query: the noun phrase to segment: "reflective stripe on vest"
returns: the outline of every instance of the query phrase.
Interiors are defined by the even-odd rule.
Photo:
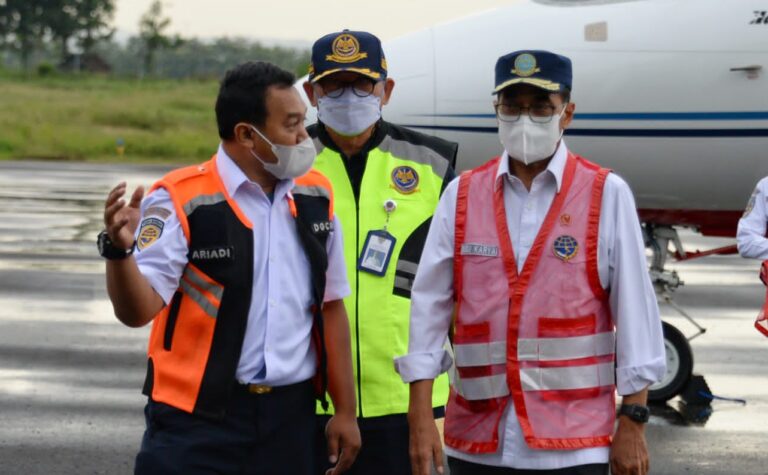
[[[522,338],[518,340],[518,361],[554,361],[586,358],[613,354],[615,346],[615,336],[613,332],[605,332],[592,335],[556,338]],[[506,341],[475,344],[457,344],[454,348],[456,360],[461,362],[461,367],[472,367],[506,363]]]
[[[484,377],[470,378],[461,378],[456,371],[452,382],[454,389],[465,399],[471,401],[485,400],[509,396],[509,390],[506,379],[506,373]]]
[[[186,216],[191,215],[198,206],[211,205],[226,201],[226,198],[224,194],[219,192],[220,193],[209,194],[211,195],[201,195],[193,198],[183,205],[183,209]]]
[[[539,391],[585,389],[614,385],[615,378],[613,361],[594,365],[558,367],[546,368],[539,367],[533,368],[521,368],[520,373],[522,387],[524,391]]]

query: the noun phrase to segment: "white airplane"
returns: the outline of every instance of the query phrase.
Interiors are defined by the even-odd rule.
[[[678,258],[691,258],[709,253],[685,254],[675,228],[688,226],[707,236],[734,236],[737,222],[758,179],[768,174],[768,0],[510,0],[509,5],[410,34],[384,44],[390,75],[396,82],[394,93],[383,113],[386,120],[459,142],[458,171],[474,167],[501,153],[491,95],[496,58],[519,49],[544,49],[568,56],[573,62],[574,75],[572,100],[576,105],[575,121],[565,135],[570,149],[620,174],[633,188],[649,246],[654,252],[650,273],[661,292],[681,284],[675,273],[664,271],[670,240],[675,246]],[[666,323],[669,374],[652,392],[653,399],[666,400],[680,392],[691,374],[693,357],[684,336]],[[736,251],[734,246],[714,252]]]

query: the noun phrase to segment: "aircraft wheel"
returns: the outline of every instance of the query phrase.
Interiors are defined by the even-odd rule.
[[[662,380],[649,388],[648,397],[649,402],[664,402],[681,393],[690,379],[693,368],[693,354],[688,341],[682,333],[674,326],[662,321],[667,368]]]

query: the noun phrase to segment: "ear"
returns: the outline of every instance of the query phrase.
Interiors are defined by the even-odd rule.
[[[564,115],[561,119],[561,123],[560,125],[563,130],[567,129],[571,124],[573,120],[575,112],[576,105],[570,101],[566,106]]]
[[[317,107],[317,98],[315,94],[314,87],[308,80],[303,83],[303,88],[306,95],[310,102],[313,107]]]
[[[384,83],[384,94],[382,98],[382,105],[387,105],[390,99],[393,90],[395,86],[395,82],[392,78],[387,78]]]
[[[234,141],[240,145],[249,148],[254,148],[255,144],[255,134],[248,123],[241,122],[236,124],[234,130]]]

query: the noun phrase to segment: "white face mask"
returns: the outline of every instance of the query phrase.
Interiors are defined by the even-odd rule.
[[[498,133],[500,141],[511,158],[521,162],[526,165],[549,158],[555,153],[558,143],[563,134],[560,128],[560,121],[565,112],[565,107],[561,113],[553,116],[549,123],[542,124],[533,122],[527,114],[522,114],[520,118],[514,122],[499,121]]]
[[[299,144],[291,146],[274,144],[267,139],[259,130],[252,126],[252,130],[256,132],[262,139],[270,145],[272,151],[277,158],[277,163],[273,163],[267,162],[262,159],[252,150],[250,150],[251,154],[263,164],[264,169],[280,180],[297,178],[305,174],[311,169],[316,157],[316,150],[313,141],[308,137]]]
[[[381,98],[374,94],[364,97],[358,97],[348,87],[339,98],[333,98],[325,96],[318,98],[318,119],[324,124],[342,136],[357,136],[378,121],[381,116]]]

